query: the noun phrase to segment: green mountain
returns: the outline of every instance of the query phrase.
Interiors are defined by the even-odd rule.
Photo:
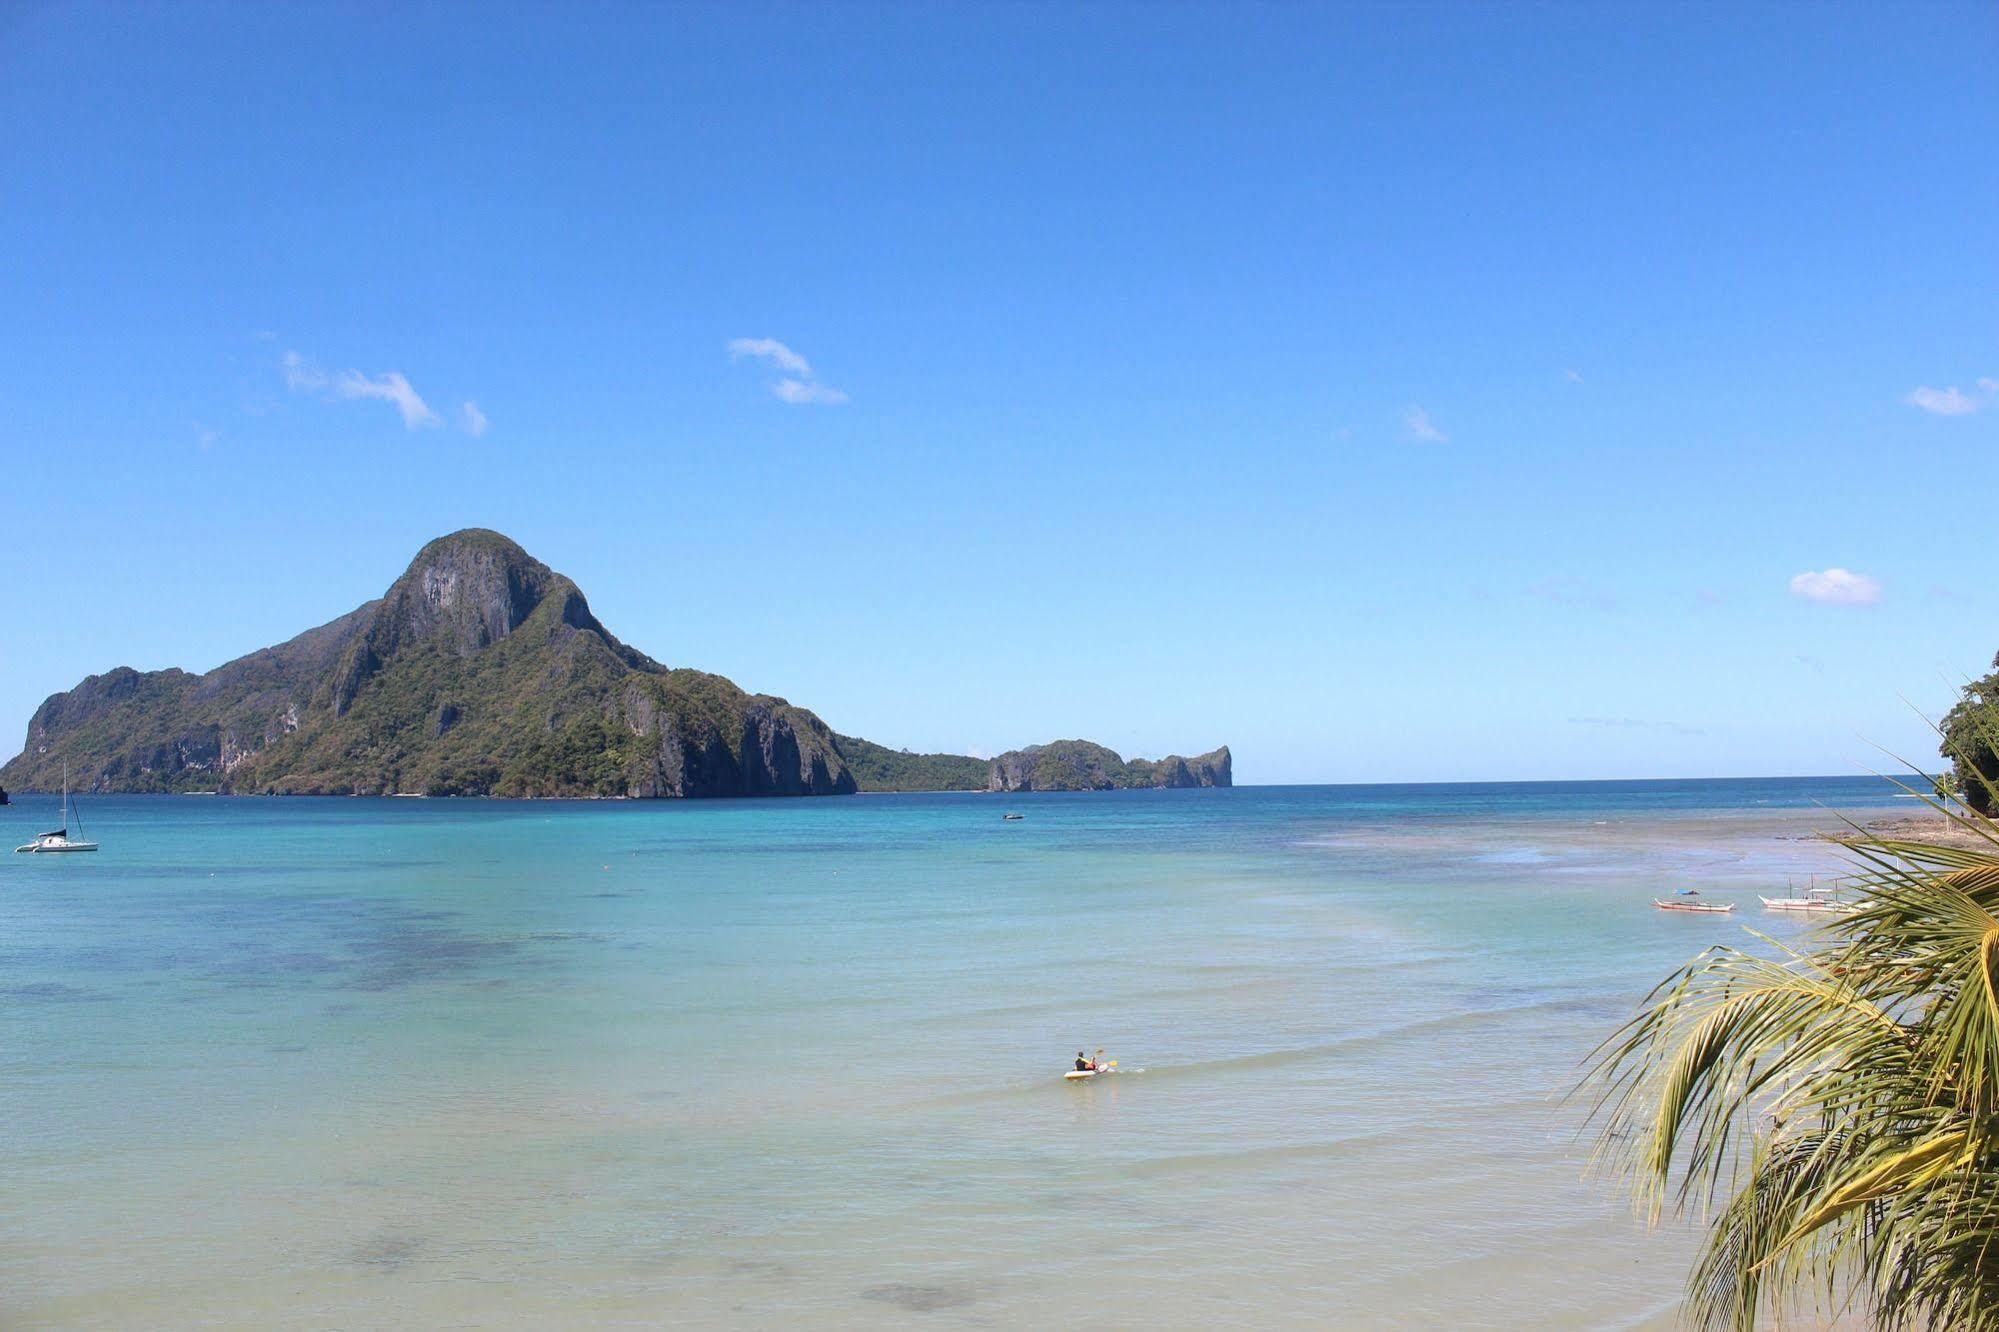
[[[382,598],[275,648],[258,651],[209,672],[115,670],[48,699],[31,719],[25,751],[0,771],[0,781],[18,788],[54,789],[67,760],[73,785],[90,790],[329,794],[406,792],[532,796],[700,796],[846,793],[856,786],[824,722],[780,698],[748,694],[723,677],[663,665],[620,642],[596,620],[576,586],[497,533],[474,529],[430,542]]]
[[[858,784],[858,789],[865,792],[904,791],[987,791],[991,764],[989,760],[966,756],[937,753],[921,754],[889,748],[857,737],[835,735],[836,742]]]
[[[55,790],[66,766],[74,789],[104,792],[222,791],[235,793],[669,797],[845,794],[859,790],[1028,790],[1002,772],[1002,760],[908,753],[832,732],[817,716],[778,697],[748,693],[721,676],[666,666],[619,641],[597,620],[575,585],[496,532],[472,528],[430,542],[381,598],[304,634],[201,674],[119,668],[51,697],[33,714],[24,751],[0,770],[0,786]],[[1109,762],[1115,785],[1228,784],[1224,749],[1219,782],[1144,780],[1139,774],[1196,761]],[[1068,789],[1052,780],[1031,789]]]

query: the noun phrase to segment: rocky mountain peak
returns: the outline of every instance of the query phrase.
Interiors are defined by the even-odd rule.
[[[550,594],[583,602],[574,585],[499,532],[474,528],[453,533],[429,542],[387,592],[370,637],[374,652],[384,657],[407,645],[439,635],[446,636],[460,655],[467,655],[504,638],[524,623]]]

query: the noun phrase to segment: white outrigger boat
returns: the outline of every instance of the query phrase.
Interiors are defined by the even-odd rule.
[[[1855,909],[1855,904],[1839,900],[1833,889],[1813,887],[1803,896],[1792,896],[1780,898],[1759,897],[1766,909],[1814,912],[1843,912]]]
[[[1735,908],[1734,903],[1719,903],[1698,901],[1698,890],[1684,889],[1673,899],[1655,899],[1653,904],[1656,908],[1667,911],[1710,914],[1731,913]]]
[[[73,838],[68,834],[71,811],[67,790],[67,770],[65,764],[63,780],[61,826],[57,829],[39,834],[28,843],[14,849],[19,853],[43,853],[96,852],[99,848],[97,843],[85,840],[79,812],[77,819],[77,837]]]

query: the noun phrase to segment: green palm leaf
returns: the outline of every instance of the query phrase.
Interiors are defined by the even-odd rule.
[[[1631,1020],[1597,1049],[1585,1085],[1595,1089],[1599,1163],[1621,1172],[1654,1218],[1667,1206],[1710,1207],[1706,1246],[1689,1280],[1688,1317],[1702,1327],[1749,1329],[1803,1305],[1830,1317],[1853,1313],[1887,1330],[1947,1328],[1999,1332],[1999,825],[1983,815],[1939,806],[1967,836],[1951,845],[1871,837],[1858,828],[1838,839],[1854,857],[1850,886],[1861,904],[1811,950],[1795,951],[1762,937],[1753,948],[1713,948],[1665,979]]]

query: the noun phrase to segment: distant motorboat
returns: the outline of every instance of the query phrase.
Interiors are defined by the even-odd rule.
[[[69,834],[68,825],[72,814],[67,789],[67,769],[65,764],[63,777],[61,825],[58,829],[39,834],[28,843],[14,849],[19,853],[45,853],[96,852],[99,848],[97,843],[85,840],[79,812],[76,819],[78,837],[72,838]]]
[[[1024,819],[1024,815],[1019,813],[1006,813],[1002,815],[1004,821],[1018,821]]]

